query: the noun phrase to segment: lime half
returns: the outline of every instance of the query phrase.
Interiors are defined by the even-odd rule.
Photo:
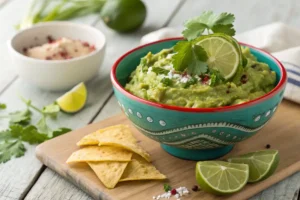
[[[237,47],[234,39],[229,39],[229,38],[217,35],[210,35],[205,37],[195,44],[199,45],[204,48],[208,55],[208,61],[207,59],[208,67],[212,69],[218,70],[225,79],[228,79],[232,77],[235,73],[237,69],[241,62],[241,53]]]
[[[72,89],[68,92],[63,95],[56,100],[57,103],[61,109],[62,110],[69,113],[73,113],[78,111],[82,109],[84,106],[86,102],[87,98],[87,91],[86,87],[84,83],[80,83],[77,85]]]
[[[221,161],[201,161],[196,163],[196,178],[199,185],[204,191],[219,195],[231,194],[241,190],[246,184],[248,180],[249,174],[249,169],[248,165],[244,164],[240,164],[232,163]]]
[[[241,163],[248,164],[249,166],[250,173],[249,174],[249,178],[248,182],[257,182],[265,179],[272,175],[275,171],[278,165],[279,161],[279,154],[277,150],[261,150],[263,151],[252,152],[254,153],[249,153],[239,156],[231,158],[228,159],[229,162],[234,163]]]

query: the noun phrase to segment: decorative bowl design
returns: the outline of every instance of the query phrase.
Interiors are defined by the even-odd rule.
[[[123,88],[127,81],[129,76],[139,63],[141,58],[150,51],[155,53],[165,48],[169,48],[183,38],[173,38],[144,45],[130,51],[121,57],[114,65],[111,72],[111,78],[116,97],[121,108],[128,118],[138,130],[148,137],[156,141],[161,143],[162,148],[172,155],[185,159],[200,160],[214,159],[227,153],[232,149],[234,144],[249,138],[258,132],[272,117],[282,99],[287,79],[286,72],[281,63],[269,54],[261,50],[246,44],[240,44],[250,48],[252,53],[257,57],[259,61],[269,64],[270,68],[276,72],[277,76],[277,85],[271,92],[257,99],[237,105],[214,108],[187,108],[167,105],[151,102],[132,95]]]

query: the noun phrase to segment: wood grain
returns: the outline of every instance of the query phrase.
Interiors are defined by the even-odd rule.
[[[120,34],[108,29],[101,21],[95,26],[105,34],[107,41],[106,53],[100,76],[91,81],[90,86],[88,89],[89,93],[89,98],[94,98],[90,105],[94,108],[93,112],[95,116],[100,108],[92,104],[98,104],[97,99],[100,101],[106,100],[112,92],[112,88],[109,77],[109,74],[111,67],[117,58],[127,51],[134,47],[139,45],[139,41],[142,36],[148,32],[155,30],[163,26],[169,19],[172,13],[180,2],[180,0],[173,0],[171,5],[168,1],[152,0],[145,1],[148,11],[148,16],[143,27],[136,32],[129,34]],[[85,198],[86,194],[82,192],[78,193],[78,189],[69,188],[69,184],[62,180],[57,180],[62,178],[57,175],[53,176],[53,173],[48,169],[46,169],[26,197],[26,199],[37,199],[41,198],[48,199],[56,199],[62,196],[66,199],[71,198],[68,194],[65,194],[65,190],[71,191],[76,195],[78,199]],[[88,118],[85,113],[81,116],[83,121]],[[69,122],[75,124],[79,122],[71,121]],[[53,193],[53,187],[58,189]],[[57,183],[55,186],[48,183]],[[37,95],[42,93],[36,91]],[[71,120],[71,116],[67,119]]]
[[[15,32],[14,25],[18,23],[28,6],[29,0],[15,0],[8,3],[1,9],[0,16],[0,25],[6,28],[0,31],[0,55],[1,60],[0,69],[0,103],[6,103],[8,107],[5,111],[1,111],[1,115],[5,115],[7,113],[25,108],[25,105],[18,99],[18,94],[23,95],[24,97],[32,99],[35,104],[40,107],[44,106],[52,102],[63,93],[50,93],[31,86],[17,78],[4,92],[3,90],[7,84],[11,82],[16,76],[13,70],[13,67],[7,51],[6,42]],[[34,153],[35,146],[31,145],[26,145],[27,150],[24,157],[14,159],[4,164],[0,164],[0,199],[16,199],[23,198],[34,183],[44,168],[42,168],[43,165],[35,158]],[[86,109],[82,112],[76,115],[75,119],[71,121],[69,115],[63,113],[59,118],[59,123],[56,121],[51,121],[51,125],[53,128],[62,127],[78,128],[84,126],[92,119],[96,112],[96,110],[104,104],[105,100],[110,95],[110,90],[108,85],[103,84],[102,86],[98,86],[98,90],[91,93]],[[98,19],[98,16],[95,15],[77,19],[83,23],[92,24]],[[0,119],[0,130],[8,129],[8,121]],[[32,120],[32,123],[36,123],[38,119],[38,115],[35,113]],[[92,95],[100,91],[102,91],[101,95]],[[103,80],[104,76],[100,76],[99,80]],[[96,85],[88,85],[90,88]],[[16,12],[16,10],[23,11],[21,12]]]
[[[157,195],[162,189],[162,182],[157,181],[121,183],[113,190],[106,189],[101,183],[93,172],[86,164],[68,166],[65,162],[69,155],[78,148],[76,144],[83,136],[101,128],[121,123],[126,124],[131,124],[122,113],[121,115],[96,123],[44,143],[38,146],[36,150],[37,157],[46,165],[87,192],[95,199],[103,199],[107,200],[116,199],[144,199],[151,198],[151,195]],[[300,160],[299,147],[300,135],[296,132],[300,129],[300,124],[295,121],[290,122],[289,117],[290,116],[300,119],[300,113],[299,106],[285,100],[280,106],[276,114],[269,124],[253,137],[236,145],[232,152],[222,159],[227,157],[252,151],[264,149],[266,144],[270,144],[272,148],[279,150],[281,160],[275,174],[266,180],[256,184],[249,184],[240,192],[225,199],[230,199],[237,200],[246,199],[278,182],[300,170]],[[136,138],[140,141],[140,145],[144,147],[151,155],[153,160],[153,164],[163,173],[167,175],[170,183],[173,187],[184,186],[191,188],[195,183],[194,173],[195,161],[182,160],[171,156],[161,149],[158,143],[147,138],[132,127],[133,132]],[[205,200],[223,199],[201,191],[199,192],[194,192],[185,199],[197,199],[200,197]],[[147,189],[147,193],[143,192]]]

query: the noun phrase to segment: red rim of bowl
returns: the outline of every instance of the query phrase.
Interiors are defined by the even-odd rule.
[[[214,108],[190,108],[175,106],[164,104],[149,101],[133,95],[124,89],[118,81],[116,77],[116,71],[117,67],[122,60],[127,56],[132,53],[144,47],[163,42],[167,41],[176,40],[182,40],[182,37],[176,37],[174,38],[170,38],[157,41],[142,45],[129,51],[120,57],[114,64],[111,71],[111,80],[114,87],[122,93],[128,97],[134,100],[148,105],[153,106],[160,108],[171,110],[187,112],[216,112],[229,111],[233,110],[247,107],[261,102],[267,99],[273,97],[277,93],[285,86],[287,80],[287,76],[286,71],[281,63],[274,57],[265,51],[250,45],[243,43],[239,43],[244,46],[247,46],[260,52],[270,57],[279,66],[282,76],[278,83],[273,90],[263,96],[253,100],[240,104],[230,106],[226,106]]]

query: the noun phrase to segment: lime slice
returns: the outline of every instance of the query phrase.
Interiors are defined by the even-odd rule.
[[[240,48],[238,48],[236,41],[232,38],[230,38],[218,35],[209,35],[198,41],[196,44],[202,46],[206,51],[208,55],[208,61],[207,59],[208,66],[209,68],[214,69],[219,71],[225,79],[228,79],[232,77],[235,73],[238,67],[241,63],[241,53]]]
[[[221,161],[201,161],[196,163],[196,178],[199,185],[204,191],[219,195],[231,194],[240,190],[245,186],[248,180],[249,174],[249,169],[248,165],[244,164],[240,164],[232,163]]]
[[[87,96],[87,91],[86,87],[84,83],[80,83],[77,85],[68,92],[63,95],[56,100],[57,103],[61,109],[62,110],[69,113],[73,113],[78,111],[82,109],[84,106],[86,102]]]
[[[252,153],[248,153],[237,157],[229,158],[228,161],[234,163],[241,163],[248,164],[249,166],[250,173],[249,174],[249,178],[248,182],[257,182],[265,179],[272,175],[275,171],[278,165],[279,161],[279,154],[277,150],[263,150],[261,151],[254,152]]]

